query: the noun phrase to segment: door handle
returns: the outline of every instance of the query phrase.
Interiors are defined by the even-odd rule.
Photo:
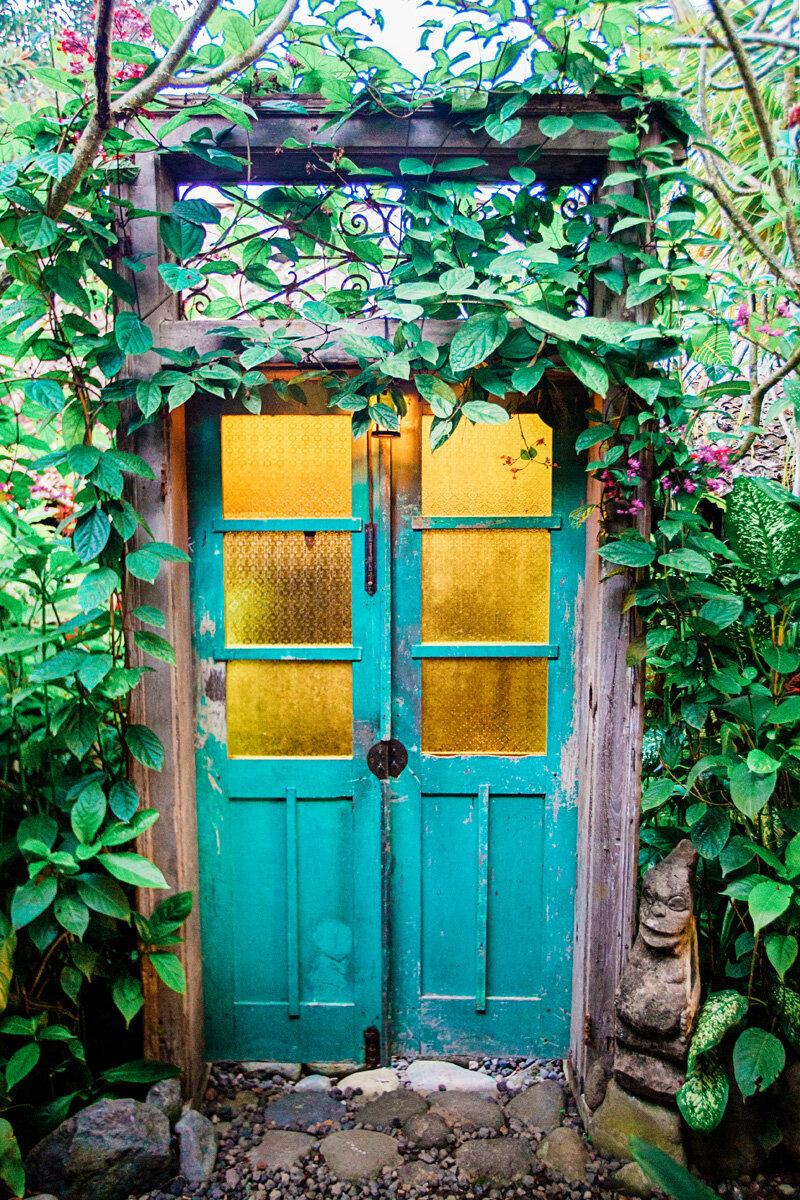
[[[408,753],[404,745],[397,739],[387,739],[375,743],[367,753],[367,764],[370,771],[380,780],[398,777],[408,764]]]

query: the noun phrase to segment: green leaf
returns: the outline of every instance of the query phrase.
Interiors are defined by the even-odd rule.
[[[759,775],[773,775],[779,768],[779,763],[767,753],[758,749],[753,749],[747,754],[746,762],[749,770],[753,773]]]
[[[615,564],[632,567],[639,567],[649,565],[655,557],[655,550],[644,538],[638,535],[621,538],[616,541],[608,543],[595,552],[604,560]]]
[[[111,787],[109,793],[109,806],[116,817],[123,821],[129,821],[137,810],[139,802],[139,796],[134,786],[127,780],[115,782]]]
[[[121,581],[117,572],[109,568],[102,568],[87,575],[82,579],[78,589],[78,603],[82,612],[86,613],[107,603],[113,592],[120,587]]]
[[[98,720],[95,711],[86,704],[78,704],[72,711],[62,727],[61,732],[68,749],[79,759],[83,759],[97,736],[98,730]]]
[[[26,399],[38,404],[45,408],[55,412],[62,412],[68,397],[68,393],[63,385],[51,379],[36,379],[26,382],[24,389]]]
[[[12,898],[10,914],[13,927],[19,929],[29,924],[44,912],[53,901],[57,893],[57,880],[52,876],[45,876],[38,879],[32,879],[16,888]]]
[[[75,877],[78,894],[89,909],[110,917],[126,920],[130,917],[130,908],[124,892],[115,881],[105,876],[93,874],[83,874]]]
[[[204,280],[203,274],[195,268],[183,267],[173,263],[166,263],[159,266],[159,272],[167,285],[172,291],[177,292],[201,284]]]
[[[130,974],[123,974],[115,980],[112,989],[112,998],[115,1005],[122,1015],[126,1023],[126,1028],[130,1027],[130,1023],[144,1005],[144,999],[140,981]]]
[[[688,1064],[691,1071],[699,1057],[706,1054],[721,1043],[726,1034],[742,1020],[748,1011],[747,997],[732,989],[709,994],[700,1012],[690,1048]]]
[[[475,271],[471,268],[454,268],[443,272],[439,279],[439,287],[447,293],[452,295],[461,293],[472,287],[475,282]]]
[[[198,254],[203,246],[205,235],[203,227],[191,221],[187,221],[178,217],[164,216],[160,218],[159,227],[160,237],[165,246],[180,260],[184,260]]]
[[[78,938],[82,939],[88,927],[90,916],[88,908],[80,899],[71,895],[62,895],[57,898],[54,905],[54,914],[56,919],[61,926]]]
[[[793,895],[793,889],[791,885],[780,883],[770,880],[766,880],[755,885],[748,895],[748,907],[756,933],[777,919],[789,908]]]
[[[164,761],[164,747],[157,735],[145,725],[135,724],[128,726],[125,732],[125,740],[128,750],[133,757],[147,767],[158,771],[162,769]]]
[[[629,1139],[630,1150],[635,1160],[650,1179],[662,1190],[676,1200],[718,1200],[717,1193],[693,1175],[682,1165],[677,1162],[669,1155],[640,1137],[632,1136]]]
[[[714,568],[709,558],[695,551],[686,548],[668,552],[659,556],[658,561],[663,566],[693,574],[709,575]]]
[[[178,1077],[180,1073],[179,1068],[171,1064],[148,1060],[142,1060],[127,1063],[109,1069],[103,1072],[100,1078],[109,1083],[126,1083],[149,1084],[172,1078]]]
[[[641,811],[645,813],[654,811],[663,806],[673,795],[675,791],[675,783],[670,779],[661,779],[647,785],[642,791]]]
[[[155,907],[150,922],[152,927],[167,932],[171,932],[177,929],[188,917],[191,913],[193,905],[193,895],[192,891],[188,891],[168,896]]]
[[[724,808],[709,807],[699,819],[691,825],[690,834],[691,839],[704,859],[715,859],[726,845],[731,833],[731,822]]]
[[[22,218],[19,222],[18,231],[21,241],[31,250],[37,250],[45,248],[53,244],[58,239],[58,226],[51,218],[42,213],[37,213]]]
[[[167,888],[166,880],[157,866],[144,857],[132,852],[121,852],[117,853],[103,853],[98,858],[98,862],[104,866],[115,878],[138,887]]]
[[[12,1126],[8,1120],[0,1117],[0,1177],[7,1185],[15,1197],[22,1197],[25,1192],[25,1172],[21,1152]]]
[[[743,561],[759,573],[763,579],[770,580],[800,569],[800,513],[789,505],[790,493],[785,493],[787,501],[776,498],[776,492],[764,488],[763,482],[740,475],[735,481],[726,503],[726,530],[733,549]]]
[[[736,1081],[742,1094],[746,1098],[754,1094],[757,1090],[764,1091],[774,1082],[785,1066],[786,1056],[784,1046],[775,1035],[759,1027],[751,1027],[741,1033],[733,1049],[733,1065]]]
[[[515,311],[517,315],[537,330],[552,334],[561,341],[576,342],[582,337],[580,329],[581,320],[577,318],[565,319],[552,314],[546,310],[531,306],[516,306]]]
[[[119,348],[124,354],[133,355],[144,354],[152,348],[153,342],[152,333],[136,313],[126,311],[117,314],[115,319],[114,330],[115,339]]]
[[[102,824],[106,814],[107,802],[102,786],[99,781],[92,781],[82,789],[70,812],[70,820],[72,829],[81,844],[87,844],[91,842]]]
[[[159,635],[149,631],[137,630],[134,634],[134,643],[141,649],[151,656],[175,666],[176,661],[175,650],[169,641]]]
[[[521,119],[517,116],[504,119],[498,114],[492,114],[486,118],[484,127],[489,135],[497,142],[502,143],[517,135],[521,128]]]
[[[433,415],[445,420],[451,416],[457,403],[457,396],[451,387],[436,376],[417,372],[414,377],[414,383],[419,393],[430,405]]]
[[[197,224],[218,224],[221,219],[221,211],[207,200],[199,197],[175,202],[170,211],[170,215],[184,218]]]
[[[771,933],[765,936],[765,947],[768,959],[782,981],[796,960],[798,953],[798,941],[794,936],[775,933]]]
[[[508,329],[508,321],[504,314],[483,312],[475,314],[458,327],[450,346],[449,359],[452,369],[459,372],[468,370],[486,360],[489,356],[504,340]]]
[[[574,123],[571,118],[562,116],[552,115],[539,119],[538,126],[540,131],[547,139],[557,139],[569,131],[574,127]]]
[[[593,425],[579,434],[575,442],[576,451],[580,452],[593,446],[614,436],[615,430],[610,424],[600,423],[602,424]]]
[[[183,966],[175,954],[168,952],[150,952],[149,958],[158,975],[167,986],[177,993],[184,994],[186,990],[186,979]]]
[[[774,773],[770,775],[757,774],[751,771],[746,763],[740,762],[728,768],[728,776],[732,801],[738,810],[752,820],[767,804],[775,788],[777,777]]]
[[[789,675],[794,673],[800,666],[800,653],[793,649],[780,645],[775,645],[770,641],[759,647],[760,654],[770,668],[780,674]]]
[[[355,357],[370,360],[382,357],[385,353],[385,349],[371,338],[346,330],[342,332],[340,339],[344,349]]]
[[[727,1074],[716,1051],[712,1051],[697,1062],[676,1095],[676,1100],[681,1113],[690,1128],[704,1132],[710,1132],[718,1126],[725,1112],[729,1095],[729,1084]]]
[[[595,393],[604,398],[609,389],[609,379],[607,371],[600,359],[576,348],[567,344],[562,344],[559,348],[561,356],[566,366],[590,392]]]
[[[14,972],[14,959],[17,943],[17,936],[15,930],[11,929],[0,941],[0,1013],[4,1012],[8,1003]]]
[[[482,400],[473,400],[464,404],[461,409],[463,416],[475,423],[498,424],[506,424],[510,419],[508,411],[498,404]]]
[[[162,389],[158,384],[151,381],[141,381],[136,386],[136,402],[144,417],[150,417],[158,411],[162,402]]]
[[[740,617],[744,606],[743,597],[732,595],[728,597],[716,597],[705,602],[699,611],[699,617],[713,625],[720,631],[730,626]]]
[[[110,534],[110,523],[108,515],[103,509],[95,505],[88,514],[77,521],[73,535],[73,546],[81,562],[85,564],[98,557],[107,544]]]

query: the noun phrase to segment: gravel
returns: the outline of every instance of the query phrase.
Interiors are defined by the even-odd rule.
[[[294,1084],[280,1077],[245,1072],[241,1063],[214,1064],[203,1110],[218,1128],[219,1154],[213,1175],[206,1183],[191,1186],[179,1177],[164,1188],[129,1200],[338,1200],[544,1200],[615,1200],[618,1195],[609,1188],[609,1177],[623,1165],[619,1160],[601,1158],[590,1150],[585,1183],[571,1183],[552,1174],[536,1155],[542,1141],[541,1133],[509,1117],[500,1130],[454,1127],[449,1145],[422,1149],[407,1136],[415,1126],[384,1130],[397,1142],[400,1169],[388,1167],[377,1178],[351,1181],[337,1179],[323,1159],[319,1146],[329,1132],[362,1128],[363,1097],[336,1095],[337,1078],[333,1077],[334,1098],[344,1101],[338,1121],[297,1130],[314,1138],[307,1157],[290,1169],[263,1169],[264,1158],[249,1153],[261,1145],[270,1128],[266,1111],[269,1102],[294,1093]],[[510,1137],[521,1140],[531,1148],[531,1173],[506,1186],[473,1183],[457,1168],[455,1155],[469,1141]],[[535,1086],[536,1079],[551,1079],[566,1084],[560,1061],[525,1058],[480,1059],[456,1058],[457,1065],[492,1076],[498,1085],[498,1100],[504,1106],[517,1091],[504,1089],[504,1080],[527,1066],[533,1078],[523,1086]],[[715,1189],[724,1200],[800,1200],[800,1172],[779,1167],[772,1173],[725,1184]],[[582,1134],[582,1126],[569,1093],[563,1125]],[[410,1060],[397,1059],[392,1064],[402,1079]]]

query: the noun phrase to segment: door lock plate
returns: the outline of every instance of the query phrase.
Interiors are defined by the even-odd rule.
[[[397,738],[378,742],[371,747],[367,755],[367,764],[371,772],[379,779],[397,778],[407,766],[408,760],[408,753],[403,744]]]

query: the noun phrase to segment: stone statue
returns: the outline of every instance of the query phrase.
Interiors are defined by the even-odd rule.
[[[699,854],[691,842],[684,839],[664,860],[644,873],[638,933],[621,980],[616,1003],[616,1045],[614,1073],[619,1083],[630,1092],[663,1102],[672,1102],[684,1078],[689,1044],[698,1012],[700,995],[697,935],[693,910],[693,884]]]

